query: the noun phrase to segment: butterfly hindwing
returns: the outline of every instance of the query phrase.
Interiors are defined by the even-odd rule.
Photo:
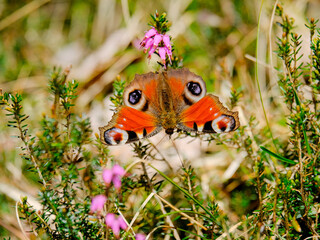
[[[101,127],[99,128],[100,132],[100,138],[102,142],[108,145],[119,145],[128,143],[139,140],[139,139],[152,136],[161,130],[156,124],[156,118],[148,113],[137,110],[133,108],[127,106],[123,106],[116,112],[107,126]]]
[[[194,131],[206,133],[217,133],[228,132],[236,130],[240,125],[238,116],[238,112],[233,112],[224,107],[217,97],[209,94],[204,97],[200,100],[184,110],[181,114],[181,121],[177,127],[183,130],[190,131]]]

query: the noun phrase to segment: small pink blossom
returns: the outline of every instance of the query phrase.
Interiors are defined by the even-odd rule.
[[[157,34],[158,33],[156,29],[154,28],[152,28],[145,33],[145,37],[143,38],[150,38]]]
[[[106,170],[103,170],[103,171],[102,177],[104,181],[108,186],[111,182],[113,177],[113,173],[112,170],[108,169],[104,169]]]
[[[116,164],[115,164],[112,169],[114,175],[116,175],[121,176],[121,177],[125,175],[125,171],[120,165]]]
[[[164,65],[165,68],[166,66],[166,57],[167,55],[171,64],[172,54],[172,48],[169,35],[165,34],[161,34],[154,28],[153,28],[146,32],[144,37],[140,44],[144,48],[144,52],[147,53],[148,51],[148,58],[151,58],[151,56],[154,52],[158,52],[159,55]]]
[[[153,46],[154,42],[153,38],[149,38],[146,42],[145,45],[145,50],[144,48],[145,54],[147,52],[149,48]]]
[[[113,177],[113,182],[114,186],[118,191],[121,187],[121,178],[117,175]]]
[[[127,227],[127,225],[123,218],[121,216],[117,217],[116,216],[116,215],[112,213],[108,213],[105,218],[105,222],[107,226],[111,228],[113,232],[116,237],[119,237],[120,232],[120,228],[121,229],[125,230]]]
[[[147,237],[143,234],[140,233],[136,234],[135,239],[136,240],[145,240],[146,238]]]
[[[169,35],[164,34],[162,39],[164,44],[167,49],[171,50],[171,46],[170,39]]]
[[[98,211],[98,212],[102,211],[104,206],[107,199],[108,198],[104,195],[98,195],[94,197],[93,198],[91,203],[90,210],[91,212],[95,212]]]
[[[159,44],[162,40],[162,36],[164,35],[160,34],[156,34],[153,39],[154,39],[153,47],[157,48]]]
[[[107,169],[103,170],[102,177],[106,185],[108,186],[112,183],[111,182],[113,183],[115,188],[118,190],[121,188],[121,178],[125,175],[125,171],[120,165],[116,164],[117,165],[114,165],[112,169]]]
[[[151,58],[151,55],[155,52],[156,48],[157,47],[154,47],[150,48],[150,49],[148,53],[148,58]]]
[[[164,47],[159,47],[159,51],[158,49],[159,53],[159,55],[162,60],[162,61],[165,65],[166,57],[166,48]]]
[[[172,51],[170,49],[166,48],[166,53],[168,56],[170,64],[172,63],[171,60],[173,58],[172,55]]]

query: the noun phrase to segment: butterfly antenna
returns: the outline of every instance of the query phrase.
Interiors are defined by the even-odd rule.
[[[177,147],[174,141],[171,137],[171,135],[169,135],[169,139],[170,139],[173,145],[173,147],[174,147],[176,151],[180,161],[183,168],[185,167],[184,164],[184,163],[179,152]]]

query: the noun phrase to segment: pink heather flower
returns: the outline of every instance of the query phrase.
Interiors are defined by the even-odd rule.
[[[159,47],[159,50],[158,50],[160,58],[161,58],[163,63],[165,64],[166,58],[166,47]]]
[[[140,233],[136,234],[135,239],[136,240],[145,240],[146,238],[147,237],[143,234]]]
[[[108,187],[111,183],[111,182],[113,183],[115,188],[118,190],[121,188],[121,178],[125,175],[125,171],[122,167],[117,164],[115,165],[114,165],[112,169],[107,169],[103,170],[102,176],[104,181]]]
[[[159,44],[162,40],[162,34],[156,34],[153,39],[154,39],[153,47],[157,48]]]
[[[114,186],[118,191],[121,187],[121,177],[120,177],[117,175],[113,177],[113,182]]]
[[[107,226],[111,228],[113,232],[116,237],[119,237],[120,232],[120,228],[121,229],[125,230],[127,227],[127,225],[123,218],[121,216],[117,217],[116,216],[116,215],[112,213],[108,213],[105,218],[105,222]]]
[[[170,39],[169,35],[164,34],[162,39],[164,44],[167,49],[171,50],[171,46]]]
[[[120,228],[122,228],[124,231],[127,227],[127,225],[124,219],[120,216],[118,217],[118,221]]]
[[[150,48],[150,49],[148,53],[148,58],[151,58],[151,55],[155,52],[156,48],[157,47],[154,47]]]
[[[116,175],[121,176],[121,177],[125,175],[125,170],[119,165],[117,164],[113,166],[112,170],[114,175]]]
[[[156,29],[155,28],[151,28],[150,30],[146,32],[144,38],[147,39],[145,38],[150,38],[157,34],[158,33]]]
[[[112,226],[112,225],[115,221],[115,214],[111,213],[108,213],[105,218],[105,222],[107,226]]]
[[[153,38],[150,38],[146,41],[145,46],[144,52],[146,53],[147,52],[149,48],[153,46],[154,42]]]
[[[165,34],[160,34],[156,29],[152,27],[149,31],[146,32],[144,37],[140,44],[144,49],[144,53],[148,52],[148,58],[151,58],[151,56],[154,52],[158,51],[158,53],[165,67],[166,57],[167,55],[171,64],[172,54],[172,48],[169,35]]]
[[[172,56],[172,51],[170,49],[166,48],[166,53],[168,56],[170,64],[173,62],[171,62]]]
[[[103,177],[104,182],[108,185],[110,184],[112,180],[113,174],[112,170],[108,169],[104,169],[106,170],[103,170],[102,179]]]
[[[107,199],[108,198],[104,195],[99,195],[95,196],[92,200],[91,204],[90,209],[91,212],[95,212],[98,211],[98,212],[102,211],[104,206]]]

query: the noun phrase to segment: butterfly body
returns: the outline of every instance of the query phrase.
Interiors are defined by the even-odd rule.
[[[195,131],[201,133],[229,132],[237,129],[240,125],[237,112],[230,111],[221,104],[216,96],[210,95],[206,95],[206,90],[205,83],[200,76],[198,76],[187,69],[178,69],[165,72],[157,73],[149,73],[141,75],[136,75],[134,80],[124,89],[124,106],[119,107],[114,115],[108,125],[100,128],[101,141],[108,145],[116,145],[133,142],[142,138],[153,136],[161,130],[164,129],[166,133],[171,135],[176,128],[185,131]]]

